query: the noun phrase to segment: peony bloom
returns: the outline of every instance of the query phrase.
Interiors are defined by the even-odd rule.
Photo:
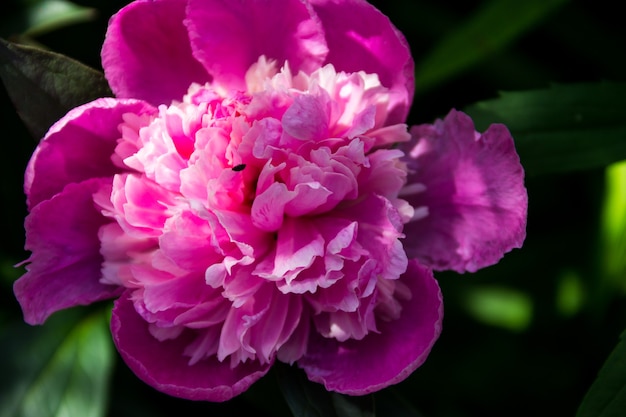
[[[404,38],[378,10],[362,0],[258,1],[202,0],[141,0],[131,3],[111,19],[102,52],[104,72],[117,98],[103,98],[72,110],[51,128],[35,151],[26,171],[25,188],[30,213],[26,220],[27,273],[16,282],[15,291],[28,323],[39,324],[57,310],[116,297],[110,328],[117,348],[129,367],[147,383],[168,394],[196,400],[224,401],[242,392],[267,372],[275,360],[299,365],[311,379],[336,392],[358,395],[369,393],[403,380],[423,362],[441,331],[442,299],[431,269],[470,271],[496,263],[504,253],[523,244],[527,203],[522,170],[507,128],[496,124],[480,135],[467,115],[454,111],[441,121],[408,129],[404,122],[412,100],[413,62]]]

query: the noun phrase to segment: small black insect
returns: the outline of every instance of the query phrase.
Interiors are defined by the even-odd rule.
[[[233,167],[232,170],[238,172],[244,170],[246,166],[246,164],[240,164]]]

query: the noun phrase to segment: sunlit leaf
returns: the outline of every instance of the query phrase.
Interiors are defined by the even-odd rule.
[[[466,295],[465,301],[467,310],[478,320],[486,324],[505,328],[517,331],[524,330],[531,322],[533,310],[532,300],[524,293],[511,288],[486,286],[481,286],[470,289]]]
[[[626,175],[626,161],[610,165],[606,171],[606,189],[602,217],[602,237],[603,241],[602,254],[602,265],[606,278],[615,286],[620,286],[626,290]]]
[[[113,357],[113,350],[105,314],[99,313],[82,319],[73,313],[58,314],[41,327],[34,328],[16,327],[2,335],[2,388],[0,392],[0,417],[100,417],[105,415],[108,386]]]
[[[560,275],[557,283],[556,302],[556,306],[557,310],[561,315],[566,317],[571,316],[579,312],[585,300],[585,291],[583,286],[582,279],[576,271],[571,270],[567,270]]]
[[[42,137],[51,125],[71,109],[99,97],[112,96],[103,74],[65,56],[36,48],[14,44],[0,39],[0,77],[20,116],[33,136],[38,139]]]
[[[500,98],[477,103],[465,110],[474,120],[478,129],[483,130],[490,124],[496,122],[505,123],[512,133],[526,173],[530,176],[550,173],[574,171],[601,167],[626,158],[626,83],[596,83],[565,85],[555,85],[547,89],[518,92],[510,92],[502,93]]]
[[[621,336],[620,340],[613,352],[610,355],[600,371],[598,377],[585,396],[581,405],[575,417],[623,417],[626,409],[626,331]]]
[[[68,1],[62,0],[48,0],[36,3],[26,10],[28,23],[28,29],[23,33],[32,36],[37,36],[71,24],[91,21],[96,17],[96,13],[95,9],[79,6]]]
[[[417,63],[416,78],[416,89],[418,93],[431,88],[468,68],[501,49],[527,31],[568,0],[528,0],[524,1],[510,0],[492,0],[460,26],[441,41],[427,57]]]

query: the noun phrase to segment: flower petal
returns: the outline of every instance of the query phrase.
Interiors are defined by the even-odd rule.
[[[192,55],[188,33],[184,25],[186,0],[138,0],[128,5],[111,18],[102,50],[102,63],[107,80],[116,96],[122,98],[134,97],[143,99],[155,105],[162,104],[170,104],[172,100],[181,100],[193,82],[203,84],[211,80],[210,76],[199,62]]]
[[[333,64],[337,71],[354,72],[364,71],[378,75],[383,86],[389,88],[391,95],[386,125],[404,123],[412,102],[414,87],[414,63],[407,43],[404,37],[393,25],[386,16],[370,4],[362,0],[310,0],[313,8],[321,20],[325,31],[329,52],[326,62]]]
[[[115,301],[111,322],[111,329],[116,347],[127,364],[139,378],[155,388],[167,394],[192,400],[215,401],[225,401],[243,392],[253,383],[267,373],[272,363],[261,365],[256,361],[249,361],[231,368],[230,361],[219,362],[215,356],[208,357],[190,365],[188,356],[184,356],[185,349],[194,341],[194,332],[188,330],[176,339],[159,341],[150,333],[148,325],[135,310],[128,292]]]
[[[128,113],[141,114],[157,111],[145,102],[134,100],[119,100],[111,98],[102,98],[74,109],[52,126],[33,154],[25,174],[25,191],[27,195],[27,206],[31,208],[58,193],[69,183],[76,183],[91,178],[111,176],[120,170],[111,160],[120,134],[118,127],[122,121],[123,114]]]
[[[93,179],[77,184],[70,184],[60,193],[34,207],[25,222],[26,234],[26,249],[33,252],[26,267],[27,273],[15,282],[14,291],[24,313],[25,321],[31,324],[42,324],[53,312],[78,305],[86,305],[96,301],[113,297],[121,292],[118,286],[100,284],[102,257],[99,252],[98,229],[108,221],[94,205],[92,195],[108,181],[104,179]]]
[[[310,380],[324,384],[327,389],[351,395],[364,395],[402,381],[424,362],[440,333],[443,314],[442,297],[437,283],[429,269],[421,266],[415,261],[411,261],[407,271],[400,279],[410,290],[413,297],[409,300],[401,300],[402,307],[401,316],[397,320],[382,321],[376,325],[381,333],[370,333],[361,340],[350,340],[341,343],[333,339],[324,338],[312,332],[306,355],[297,361],[299,366],[305,370]]]
[[[415,140],[408,145],[414,146],[407,161],[413,172],[409,174],[408,182],[417,192],[400,195],[416,209],[416,213],[428,213],[425,217],[414,220],[405,225],[404,232],[407,236],[404,242],[408,255],[417,257],[422,263],[438,270],[451,269],[459,272],[472,271],[494,264],[507,252],[522,245],[525,235],[527,208],[527,193],[524,187],[524,174],[510,134],[504,125],[495,124],[482,134],[475,132],[472,120],[463,113],[452,110],[445,119],[436,121],[434,125],[422,125],[413,127],[411,132]]]
[[[277,2],[260,1],[248,2],[225,0],[189,0],[186,23],[188,27],[194,56],[203,63],[216,82],[227,88],[245,90],[245,73],[263,54],[269,59],[277,60],[280,66],[288,60],[291,69],[296,73],[300,70],[310,73],[321,66],[327,53],[322,26],[305,2],[298,0],[288,0]]]

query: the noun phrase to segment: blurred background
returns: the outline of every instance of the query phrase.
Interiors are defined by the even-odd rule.
[[[528,114],[557,114],[576,100],[576,105],[598,105],[598,111],[612,114],[592,126],[571,124],[560,129],[597,146],[603,155],[571,156],[568,140],[555,141],[563,152],[534,144],[520,127],[519,145],[529,196],[527,239],[523,249],[511,252],[497,265],[473,274],[436,273],[445,299],[444,331],[425,364],[404,382],[381,393],[377,415],[406,415],[430,417],[573,416],[626,325],[626,165],[618,161],[626,158],[623,147],[614,152],[603,141],[603,131],[626,144],[626,96],[620,94],[626,81],[626,31],[619,1],[537,0],[520,1],[382,0],[373,2],[406,35],[416,62],[416,95],[408,124],[431,122],[453,108],[469,110],[480,129],[497,120],[500,92],[550,90],[556,85],[598,85],[603,82],[622,87],[595,94],[599,89],[589,88],[588,98],[567,90],[542,102],[536,94],[528,102]],[[125,366],[112,347],[105,320],[109,302],[56,314],[44,327],[25,326],[11,286],[23,271],[13,266],[25,259],[23,221],[26,212],[22,187],[24,169],[37,140],[31,137],[19,118],[4,88],[0,88],[3,150],[0,154],[1,201],[0,276],[0,416],[116,416],[222,415],[289,416],[289,409],[281,394],[280,373],[293,372],[282,366],[254,385],[247,393],[225,404],[196,403],[168,397],[141,383]],[[62,53],[101,71],[99,54],[108,18],[127,2],[118,0],[3,0],[0,6],[0,38],[32,44]],[[494,99],[485,108],[473,104]],[[393,402],[404,405],[393,412]]]

